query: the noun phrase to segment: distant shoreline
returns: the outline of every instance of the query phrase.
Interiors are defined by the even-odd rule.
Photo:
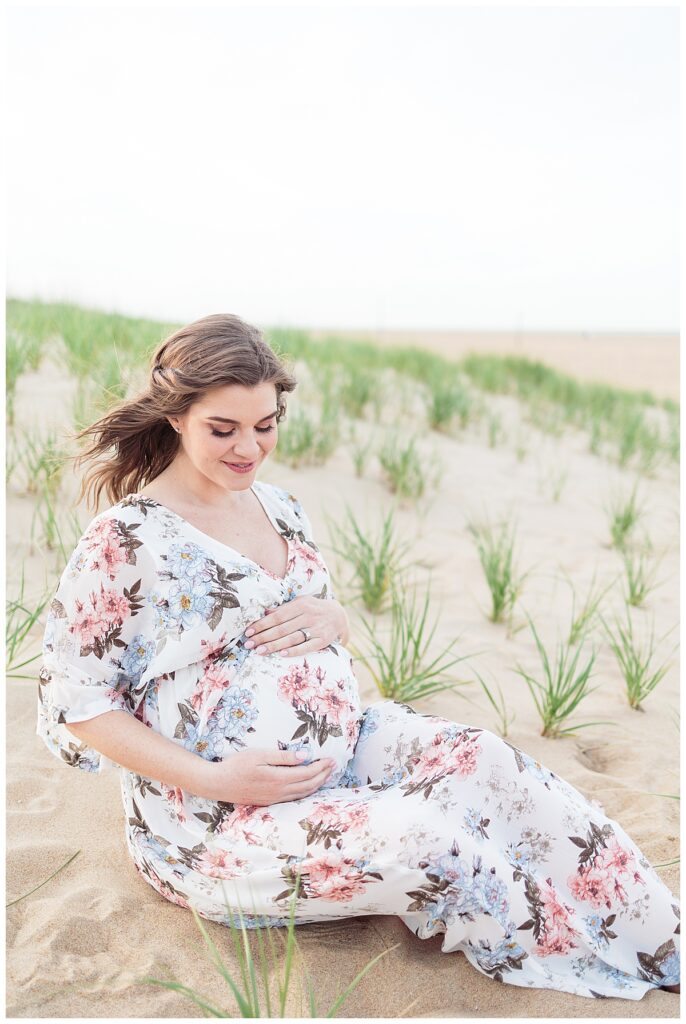
[[[366,340],[376,345],[424,348],[452,359],[459,359],[471,352],[519,356],[537,360],[586,382],[595,381],[631,390],[652,392],[657,398],[681,399],[679,378],[680,358],[679,333],[673,332],[488,331],[408,330],[309,328],[305,332],[316,341],[332,336],[353,340]]]

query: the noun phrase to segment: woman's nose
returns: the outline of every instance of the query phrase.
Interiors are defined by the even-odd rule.
[[[256,439],[253,439],[252,443],[247,440],[243,441],[238,447],[234,447],[235,461],[239,461],[250,462],[260,453],[260,446]]]

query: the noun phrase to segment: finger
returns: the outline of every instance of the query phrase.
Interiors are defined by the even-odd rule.
[[[246,638],[249,640],[269,641],[298,631],[298,621],[301,625],[305,625],[305,616],[300,614],[286,619],[281,618],[275,621],[272,617],[270,622],[260,621],[250,628],[254,631],[251,636]]]
[[[302,653],[307,653],[321,648],[320,638],[311,636],[308,641],[304,640],[303,633],[299,631],[292,632],[271,640],[260,638],[254,648],[254,653],[263,654],[291,651],[295,654]]]
[[[295,799],[309,795],[316,791],[327,779],[333,770],[333,767],[320,773],[312,779],[305,783],[301,783],[287,788],[290,790],[289,799]]]
[[[323,772],[332,771],[335,764],[327,760],[318,760],[298,769],[288,768],[288,785],[294,785],[310,782]]]
[[[279,749],[271,751],[266,751],[265,764],[283,766],[292,766],[305,767],[302,758],[298,757],[298,753],[305,753],[308,757],[310,752],[303,748],[299,750],[287,749]]]
[[[287,774],[285,778],[288,784],[296,785],[311,780],[328,767],[327,762],[320,759],[307,765],[300,765],[298,768],[287,766]],[[284,776],[282,773],[281,777],[283,780]],[[330,765],[331,769],[334,766]]]
[[[271,629],[291,623],[296,619],[303,617],[303,612],[291,607],[297,599],[292,599],[294,600],[288,603],[289,607],[279,605],[276,610],[265,613],[262,617],[246,626],[246,634],[251,630],[253,636],[259,633],[264,633]]]
[[[296,643],[282,649],[278,652],[285,657],[296,657],[303,654],[313,653],[323,649],[325,645],[320,637],[310,637],[310,640],[306,641],[302,638],[302,634],[298,634],[299,638]]]
[[[271,765],[265,765],[269,772],[271,778],[280,782],[295,783],[299,781],[304,781],[312,777],[322,770],[322,761],[318,760],[306,765],[299,761],[298,766],[289,764]]]

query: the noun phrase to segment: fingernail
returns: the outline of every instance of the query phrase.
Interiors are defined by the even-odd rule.
[[[250,640],[244,644],[245,647],[249,648],[254,647],[254,641]]]
[[[248,629],[247,631],[246,629],[245,635],[248,637],[253,635],[254,631],[254,629]]]

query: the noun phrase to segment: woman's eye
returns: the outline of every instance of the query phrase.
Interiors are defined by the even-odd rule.
[[[213,436],[226,437],[231,436],[234,432],[234,430],[223,432],[216,430],[213,428],[211,432]],[[263,428],[256,427],[255,429],[259,432],[266,433],[272,431],[274,428],[273,424],[267,427]]]

